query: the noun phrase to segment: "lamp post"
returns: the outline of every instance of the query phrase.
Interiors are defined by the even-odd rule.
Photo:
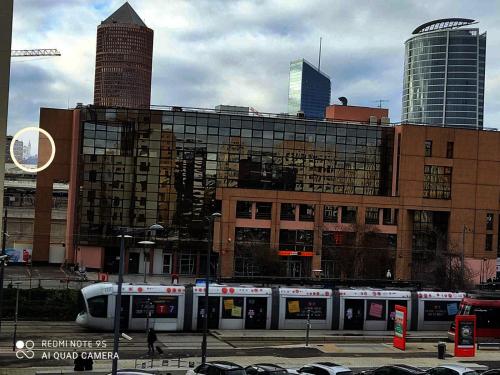
[[[205,294],[203,324],[203,336],[201,349],[202,351],[202,364],[206,364],[207,348],[208,321],[209,297],[209,289],[210,267],[210,260],[212,240],[212,226],[214,221],[216,217],[221,217],[221,213],[216,212],[205,218],[208,220],[208,228],[207,251],[206,271],[205,288]]]
[[[144,283],[146,283],[147,272],[146,267],[146,245],[154,245],[155,243],[156,242],[146,240],[138,242],[138,244],[143,245],[143,250],[144,268]],[[148,261],[149,259],[149,252],[148,254]],[[149,265],[149,262],[148,263]]]
[[[2,245],[1,252],[0,256],[4,257],[0,262],[0,332],[1,330],[1,319],[2,315],[3,295],[4,272],[4,268],[7,264],[7,259],[5,256],[5,252],[7,236],[7,209],[5,209],[2,228],[3,228],[2,239]]]
[[[132,236],[125,234],[126,231],[134,233],[137,232],[144,231],[144,229],[137,230],[137,229],[128,230],[125,228],[120,228],[120,250],[119,269],[119,273],[117,287],[117,293],[115,303],[114,328],[113,356],[112,369],[112,374],[115,375],[117,374],[118,361],[118,354],[120,331],[121,309],[121,299],[123,279],[124,268],[125,248],[125,238],[132,238]],[[154,231],[163,229],[162,225],[156,224],[151,225],[148,230]]]
[[[13,343],[12,350],[15,351],[16,349],[17,329],[18,316],[19,296],[19,287],[21,283],[19,280],[18,282],[14,282],[14,283],[16,286],[16,295],[15,314],[14,328],[13,335]]]

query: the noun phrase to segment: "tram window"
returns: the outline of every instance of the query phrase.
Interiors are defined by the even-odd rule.
[[[103,318],[107,317],[107,312],[108,296],[106,295],[104,296],[99,296],[93,297],[88,299],[89,314],[94,317],[98,317]]]
[[[286,308],[285,319],[307,319],[308,310],[310,315],[309,314],[311,320],[325,320],[327,311],[327,299],[323,298],[286,298]]]
[[[151,313],[150,317],[155,318],[177,318],[178,314],[178,296],[158,296],[156,295],[152,296],[142,295],[140,296],[134,296],[132,304],[132,318],[145,318],[148,310],[148,299],[151,305]]]
[[[366,319],[367,320],[386,320],[386,301],[384,300],[367,300]]]
[[[223,304],[222,319],[243,319],[243,311],[244,297],[223,297]]]
[[[477,328],[500,328],[500,308],[488,307],[477,307],[475,310],[475,314],[477,318]]]
[[[424,321],[452,321],[457,313],[458,309],[458,302],[440,301],[424,301]]]

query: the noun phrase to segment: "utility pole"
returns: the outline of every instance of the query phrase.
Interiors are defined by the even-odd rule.
[[[465,234],[467,229],[468,229],[464,223],[463,227],[462,238],[462,244],[461,263],[461,283],[462,289],[465,285]]]
[[[2,257],[0,261],[0,334],[1,332],[1,319],[2,315],[3,297],[4,270],[6,263],[6,258],[4,258],[5,254],[7,231],[7,208],[5,208],[3,220],[2,231],[3,229],[2,238],[2,247],[1,254],[0,254]]]
[[[118,360],[117,356],[118,354],[121,314],[121,301],[123,278],[124,268],[125,246],[125,235],[124,230],[125,229],[121,228],[120,239],[120,251],[119,268],[119,272],[117,288],[117,293],[115,301],[114,331],[113,353],[112,370],[112,374],[115,375],[117,374]]]

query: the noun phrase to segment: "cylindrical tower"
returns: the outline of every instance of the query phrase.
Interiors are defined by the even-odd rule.
[[[153,30],[148,28],[133,9],[127,2],[97,27],[97,37],[96,60],[94,96],[94,104],[102,106],[112,106],[134,108],[150,108],[153,40]]]
[[[485,60],[486,46],[486,33],[480,34],[479,29],[468,27],[476,22],[470,19],[452,18],[432,21],[420,26],[413,31],[413,36],[405,42],[405,58],[402,121],[411,123],[478,128],[483,128],[484,92]]]

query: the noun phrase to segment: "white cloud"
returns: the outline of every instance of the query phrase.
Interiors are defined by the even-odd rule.
[[[401,109],[404,43],[416,26],[432,19],[459,16],[477,19],[481,30],[488,30],[487,51],[485,125],[500,128],[500,80],[500,28],[497,24],[500,3],[493,1],[470,2],[466,0],[420,1],[400,1],[290,0],[229,1],[217,0],[130,0],[131,5],[155,33],[153,69],[152,102],[156,104],[207,107],[223,103],[252,106],[261,111],[286,112],[289,61],[303,57],[317,64],[319,36],[323,37],[322,69],[332,78],[332,102],[339,96],[347,96],[352,104],[374,105],[376,99],[388,99],[392,121],[398,121]],[[11,95],[9,115],[9,132],[29,124],[38,123],[39,106],[65,107],[79,102],[90,103],[93,99],[96,26],[122,4],[122,0],[15,0],[13,48],[58,48],[63,53],[61,57],[12,63]]]

